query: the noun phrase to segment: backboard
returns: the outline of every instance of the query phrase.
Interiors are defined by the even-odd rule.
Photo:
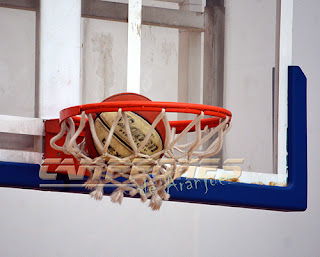
[[[306,209],[307,197],[306,114],[306,79],[299,67],[292,65],[292,42],[293,0],[280,0],[178,1],[144,1],[141,12],[139,0],[110,2],[92,0],[56,1],[53,7],[49,1],[0,1],[1,22],[0,32],[7,39],[0,44],[1,67],[1,106],[0,127],[1,147],[0,154],[0,186],[84,193],[89,193],[82,186],[83,182],[60,174],[54,180],[38,172],[48,150],[46,140],[58,130],[44,130],[50,120],[58,118],[60,110],[75,105],[99,102],[111,95],[126,91],[140,93],[155,101],[198,103],[228,108],[232,113],[232,130],[226,135],[221,153],[190,168],[182,178],[169,186],[170,200],[290,211],[301,211]],[[225,182],[221,176],[236,169],[241,169],[241,175]],[[171,120],[190,118],[188,114],[169,114]],[[111,194],[112,188],[105,187],[104,194]],[[215,180],[207,179],[214,174]]]

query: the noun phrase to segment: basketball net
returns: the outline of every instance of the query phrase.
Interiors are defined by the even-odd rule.
[[[113,186],[116,188],[111,195],[111,201],[115,203],[121,204],[125,193],[131,196],[140,196],[143,203],[150,199],[149,206],[154,210],[159,210],[163,200],[169,200],[170,196],[167,190],[168,185],[176,179],[181,177],[188,169],[191,164],[198,162],[205,158],[215,155],[221,150],[224,137],[231,127],[229,115],[220,119],[216,127],[209,128],[208,125],[203,128],[201,121],[205,116],[203,111],[199,114],[183,129],[181,133],[177,133],[176,127],[170,125],[164,107],[152,124],[144,139],[139,146],[135,144],[126,112],[119,108],[115,119],[114,119],[104,146],[98,138],[91,113],[86,113],[82,110],[80,124],[77,129],[76,127],[73,118],[69,117],[61,122],[61,130],[50,142],[51,147],[68,155],[72,155],[79,161],[81,165],[86,165],[90,174],[91,174],[83,186],[91,190],[90,196],[101,201],[105,186]],[[121,118],[124,122],[129,144],[132,150],[132,155],[124,158],[120,158],[109,153],[108,150],[117,125]],[[140,152],[148,142],[156,126],[162,121],[165,127],[165,141],[163,150],[156,153],[150,156]],[[102,154],[94,159],[90,158],[87,152],[85,138],[81,143],[77,144],[77,139],[85,127],[88,121],[95,146],[99,149]],[[188,143],[183,143],[189,131],[194,131],[195,135],[193,139]],[[63,146],[59,146],[55,143],[65,136],[65,141]],[[204,149],[204,144],[210,145]]]

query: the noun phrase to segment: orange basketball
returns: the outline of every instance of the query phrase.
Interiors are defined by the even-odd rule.
[[[161,112],[140,111],[132,112],[128,111],[126,114],[128,119],[133,140],[137,147],[139,147],[148,132],[151,125],[156,118]],[[121,158],[127,157],[133,153],[125,128],[123,118],[121,118],[116,127],[108,149],[108,153]],[[99,140],[103,146],[107,139],[113,121],[118,113],[114,112],[103,112],[101,113],[97,113],[92,115],[94,122],[95,130]],[[149,140],[146,145],[141,149],[141,154],[152,155],[163,150],[165,138],[165,127],[162,121],[160,121],[151,135]],[[144,96],[133,93],[122,93],[111,96],[102,102],[129,101],[152,101]],[[91,134],[89,124],[87,124],[85,131],[86,143],[89,155],[92,158],[98,157],[101,153],[96,146]]]

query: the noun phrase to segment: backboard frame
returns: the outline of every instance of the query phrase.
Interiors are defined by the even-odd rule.
[[[218,205],[244,207],[283,211],[304,211],[307,207],[307,131],[306,122],[307,118],[306,113],[306,78],[300,68],[292,65],[289,69],[288,79],[289,83],[288,88],[289,103],[288,122],[288,184],[284,187],[241,183],[235,182],[213,180],[189,179],[183,178],[173,181],[177,186],[172,185],[169,189],[170,196],[170,201],[176,201]],[[30,189],[44,190],[79,193],[90,193],[83,186],[84,180],[80,181],[70,180],[67,175],[59,175],[56,180],[50,180],[40,179],[40,164],[33,164],[5,162],[0,162],[0,183],[2,187],[16,187]],[[105,187],[103,192],[107,195],[112,194],[113,188]],[[198,185],[191,189],[186,189],[186,185],[187,181]],[[55,184],[54,188],[49,184]],[[181,186],[184,190],[180,190]]]

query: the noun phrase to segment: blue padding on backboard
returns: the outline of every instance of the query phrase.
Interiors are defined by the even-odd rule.
[[[169,200],[209,204],[216,204],[228,206],[235,206],[287,211],[304,211],[307,207],[307,127],[306,104],[306,78],[300,68],[296,66],[289,67],[288,96],[288,185],[284,187],[249,184],[229,182],[213,180],[189,179],[181,178],[170,185],[169,191],[171,196]],[[66,176],[59,175],[57,180],[42,180],[39,176],[39,172],[40,166],[35,164],[28,164],[0,162],[0,186],[69,192],[89,193],[82,185],[84,181],[69,181]],[[114,187],[107,187],[104,189],[106,194],[110,194],[114,189]],[[66,184],[66,187],[52,187],[51,184]],[[76,187],[69,187],[71,182]]]

